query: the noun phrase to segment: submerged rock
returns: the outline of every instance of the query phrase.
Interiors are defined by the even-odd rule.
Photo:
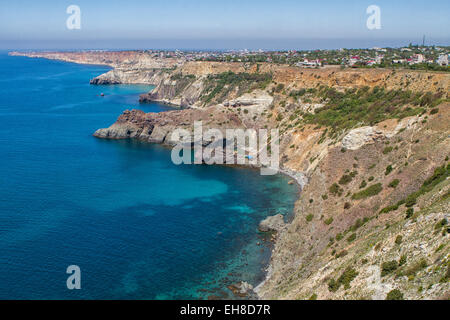
[[[254,299],[255,297],[254,287],[250,284],[246,282],[242,281],[242,282],[235,284],[229,285],[228,288],[236,297],[245,298],[249,298]]]

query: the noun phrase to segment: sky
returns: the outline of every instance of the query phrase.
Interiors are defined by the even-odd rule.
[[[318,49],[347,47],[360,48],[407,45],[411,43],[421,43],[424,34],[427,44],[450,45],[450,0],[431,0],[427,1],[411,0],[327,0],[313,1],[291,0],[145,0],[98,0],[94,1],[80,0],[0,0],[0,49],[195,49]],[[368,30],[366,23],[369,16],[365,10],[371,5],[377,5],[381,11],[381,29]],[[66,22],[70,15],[65,12],[70,5],[78,5],[81,11],[81,29],[67,29]]]

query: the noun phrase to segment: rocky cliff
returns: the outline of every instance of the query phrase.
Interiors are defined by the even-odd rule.
[[[194,121],[202,121],[204,128],[259,128],[279,128],[281,169],[298,180],[304,188],[296,204],[293,221],[286,225],[277,220],[275,246],[266,281],[255,289],[260,297],[268,299],[448,299],[450,295],[449,186],[450,127],[449,74],[413,71],[370,69],[343,70],[339,68],[307,69],[268,64],[256,64],[168,61],[151,68],[144,66],[135,67],[124,65],[125,58],[110,58],[106,61],[99,57],[83,57],[82,61],[100,61],[114,66],[115,70],[99,77],[93,83],[129,83],[141,81],[155,85],[155,89],[141,97],[141,101],[160,101],[190,108],[156,114],[126,110],[111,127],[96,131],[95,137],[110,139],[136,139],[155,143],[174,144],[171,134],[176,127],[191,130]]]
[[[216,78],[221,74],[228,72],[239,74],[270,74],[274,83],[282,85],[287,89],[293,90],[297,88],[316,88],[322,86],[332,87],[340,90],[358,87],[380,87],[390,90],[404,90],[438,92],[448,95],[450,82],[447,73],[436,73],[414,72],[402,70],[398,71],[373,69],[369,70],[331,68],[317,69],[302,69],[293,67],[264,64],[247,65],[243,64],[204,62],[188,62],[169,73],[160,72],[158,76],[150,80],[156,87],[153,91],[142,97],[142,101],[149,101],[153,100],[192,106],[202,106],[220,103],[224,100],[200,101],[201,97],[207,95],[209,80]],[[234,92],[229,90],[230,98]]]
[[[336,145],[324,140],[325,146],[314,145],[321,137],[311,132],[293,136],[293,145],[307,147],[310,153],[292,151],[287,153],[289,161],[285,165],[305,170],[308,174],[309,179],[296,206],[294,219],[286,231],[280,234],[274,252],[268,280],[257,289],[261,297],[269,299],[385,299],[391,291],[401,294],[405,299],[436,299],[449,297],[449,231],[447,223],[450,216],[449,205],[449,119],[450,104],[440,106],[438,115],[407,118],[402,121],[388,120],[380,123],[374,127],[352,130]]]
[[[254,290],[264,299],[437,299],[449,297],[450,236],[447,222],[449,218],[449,128],[448,75],[370,70],[366,71],[309,70],[295,77],[272,72],[270,81],[261,86],[261,78],[227,76],[228,84],[220,85],[223,78],[214,76],[196,65],[195,74],[168,74],[150,94],[142,96],[142,100],[155,100],[195,107],[161,114],[145,114],[139,111],[126,111],[111,128],[98,130],[95,135],[101,138],[137,138],[145,141],[172,144],[170,134],[174,128],[192,129],[192,122],[202,120],[207,128],[279,128],[281,133],[281,170],[292,175],[299,174],[304,189],[296,205],[294,219],[288,226],[279,229],[267,280]],[[405,79],[414,79],[405,89]]]

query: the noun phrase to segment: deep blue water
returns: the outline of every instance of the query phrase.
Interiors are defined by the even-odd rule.
[[[242,279],[256,285],[263,277],[262,270],[269,260],[270,246],[256,246],[261,237],[257,230],[258,222],[269,215],[279,213],[290,214],[298,192],[297,187],[288,185],[288,179],[282,176],[263,177],[255,170],[210,166],[174,166],[170,159],[170,150],[160,146],[128,141],[107,141],[94,138],[92,134],[96,129],[109,126],[126,108],[139,108],[147,112],[161,112],[171,108],[156,104],[138,105],[138,94],[148,91],[150,87],[141,85],[89,86],[89,79],[106,72],[109,68],[19,57],[10,57],[0,52],[0,299],[204,299],[211,295],[230,297],[226,286]],[[81,290],[70,291],[66,287],[66,267],[77,264],[81,269]]]

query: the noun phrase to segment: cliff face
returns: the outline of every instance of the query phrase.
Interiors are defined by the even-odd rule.
[[[322,299],[385,299],[390,290],[399,289],[406,299],[435,299],[449,297],[448,281],[450,244],[448,231],[444,221],[450,218],[448,168],[436,185],[432,186],[417,197],[415,203],[401,203],[424,185],[424,181],[430,178],[438,167],[447,166],[450,152],[449,134],[450,104],[441,105],[439,115],[408,118],[400,122],[393,120],[386,121],[373,128],[374,134],[363,143],[354,135],[333,146],[309,148],[313,161],[302,161],[301,154],[291,154],[287,165],[303,167],[308,173],[309,179],[296,206],[294,219],[286,231],[279,236],[274,252],[268,280],[257,290],[261,297],[268,299],[307,299],[313,296]],[[308,145],[308,137],[294,136],[295,144]],[[342,149],[343,141],[347,141],[348,146],[354,142],[354,150]],[[309,138],[318,140],[320,136],[307,134]]]
[[[223,64],[211,62],[189,62],[167,74],[160,73],[149,81],[157,87],[147,95],[143,97],[142,101],[165,101],[176,105],[202,106],[220,103],[227,99],[210,101],[210,103],[205,103],[199,100],[207,91],[208,77],[226,72],[257,74],[271,74],[274,83],[281,84],[292,90],[299,88],[316,88],[322,86],[332,87],[341,90],[351,88],[366,87],[373,88],[378,86],[390,90],[409,90],[415,92],[440,92],[448,96],[450,82],[448,74],[405,71],[380,70],[376,69],[364,70],[343,70],[339,68],[311,69],[302,69],[293,67],[264,64],[258,65],[232,64]],[[229,92],[228,96],[223,98],[235,99],[234,92]],[[176,80],[170,78],[175,76]]]
[[[175,59],[154,58],[141,51],[118,51],[114,52],[110,51],[84,51],[82,52],[30,52],[26,53],[22,52],[11,52],[10,56],[24,56],[32,58],[44,58],[53,60],[57,60],[82,64],[107,65],[114,68],[133,69],[154,69],[170,68],[181,63],[182,62]]]
[[[32,58],[43,58],[83,64],[104,65],[110,66],[114,69],[91,80],[91,84],[157,84],[160,80],[159,74],[164,70],[168,70],[178,67],[184,62],[176,59],[159,58],[155,58],[141,51],[121,51],[117,52],[103,51],[88,51],[86,52],[37,52],[27,53],[13,52],[9,55],[16,56],[24,56]]]

